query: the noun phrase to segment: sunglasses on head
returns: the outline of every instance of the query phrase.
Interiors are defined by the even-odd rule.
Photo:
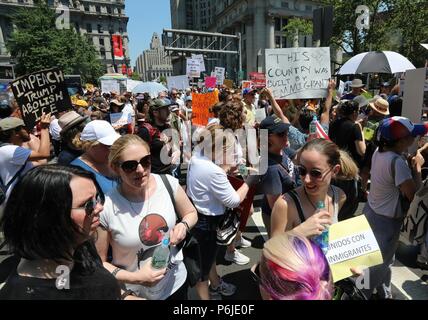
[[[333,169],[331,168],[327,171],[323,173],[321,170],[317,169],[312,169],[309,171],[304,167],[303,166],[299,166],[297,167],[299,175],[302,177],[304,177],[309,173],[310,177],[311,177],[315,179],[321,179],[325,173],[329,172]]]
[[[89,217],[91,217],[92,216],[97,205],[98,204],[103,204],[104,202],[103,198],[98,192],[95,197],[91,199],[90,199],[81,207],[72,208],[72,209],[81,210],[85,210],[86,215]]]
[[[129,173],[134,172],[137,168],[140,163],[143,168],[149,168],[151,165],[151,155],[149,154],[141,159],[140,161],[132,160],[126,161],[121,164],[121,167],[124,172]]]

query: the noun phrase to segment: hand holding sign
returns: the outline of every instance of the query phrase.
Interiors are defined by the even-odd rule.
[[[52,118],[51,120],[51,113],[45,114],[44,112],[41,116],[40,125],[41,129],[49,129]]]

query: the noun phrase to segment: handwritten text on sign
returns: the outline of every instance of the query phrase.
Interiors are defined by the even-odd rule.
[[[326,257],[330,265],[336,264],[341,262],[359,257],[380,250],[378,244],[372,231],[371,230],[367,230],[349,236],[334,240],[329,243],[328,251]]]
[[[64,76],[61,70],[54,68],[53,69],[45,70],[33,73],[19,78],[12,82],[12,90],[16,100],[21,110],[24,121],[27,127],[32,129],[39,120],[40,120],[42,113],[54,113],[67,110],[72,109],[71,101],[66,87],[64,81]]]
[[[288,48],[286,49],[270,49],[266,50],[266,56],[267,86],[272,89],[276,99],[294,99],[317,98],[323,98],[327,96],[327,88],[331,74],[330,61],[330,48]]]

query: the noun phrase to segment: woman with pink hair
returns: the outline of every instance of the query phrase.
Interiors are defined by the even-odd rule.
[[[264,300],[331,300],[333,295],[333,287],[328,263],[322,251],[316,244],[294,232],[287,232],[275,236],[265,243],[260,263],[253,268],[253,272],[259,282],[259,286],[261,295]]]

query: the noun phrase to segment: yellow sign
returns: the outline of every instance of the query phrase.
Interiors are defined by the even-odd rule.
[[[352,276],[351,268],[363,267],[363,268],[375,266],[383,263],[382,255],[379,246],[367,220],[365,216],[363,215],[350,219],[332,225],[329,230],[329,247],[326,256],[331,269],[334,283]]]

